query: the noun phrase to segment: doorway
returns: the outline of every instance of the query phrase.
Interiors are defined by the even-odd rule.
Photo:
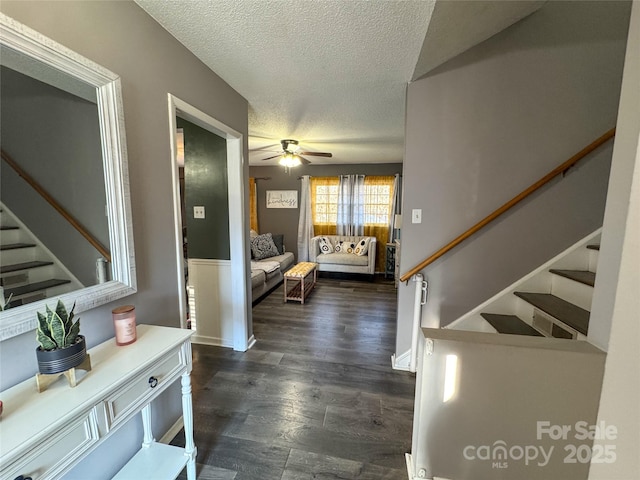
[[[169,93],[168,97],[172,169],[172,181],[174,213],[175,251],[176,256],[179,306],[182,328],[187,328],[188,313],[196,314],[196,331],[192,342],[230,347],[238,351],[246,351],[254,341],[251,329],[251,315],[246,258],[246,235],[245,196],[243,150],[243,138],[242,134]],[[226,149],[226,177],[228,196],[228,215],[224,217],[228,225],[228,259],[214,260],[207,266],[212,267],[212,271],[223,272],[216,278],[206,271],[204,275],[211,280],[204,283],[188,285],[196,291],[188,308],[187,287],[184,268],[184,226],[180,188],[180,169],[178,157],[178,119],[182,119],[223,139]],[[203,298],[224,298],[224,307],[217,311],[208,310],[200,312],[198,304],[193,301],[198,299],[198,288]],[[187,182],[185,188],[190,188]]]

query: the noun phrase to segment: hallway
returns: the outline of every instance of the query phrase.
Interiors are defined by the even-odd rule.
[[[216,347],[193,345],[194,366],[192,376],[194,398],[195,440],[198,451],[198,479],[274,480],[279,479],[405,479],[406,475],[404,455],[410,448],[414,386],[415,378],[410,373],[392,371],[390,357],[394,350],[396,299],[396,291],[392,281],[363,282],[321,278],[305,304],[283,303],[282,285],[253,309],[254,332],[258,343],[246,353]],[[181,444],[184,435],[179,434],[172,443]]]

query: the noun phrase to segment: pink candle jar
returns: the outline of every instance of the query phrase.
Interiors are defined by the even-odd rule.
[[[137,336],[136,329],[136,324],[135,307],[131,305],[118,307],[112,310],[112,315],[114,324],[116,344],[120,346],[128,345],[136,341]]]

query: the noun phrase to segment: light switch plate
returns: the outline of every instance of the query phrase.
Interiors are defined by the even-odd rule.
[[[203,206],[194,206],[194,218],[199,219],[204,219],[205,217],[205,207]]]
[[[422,211],[421,209],[412,209],[412,222],[413,224],[417,224],[421,223],[421,219]]]

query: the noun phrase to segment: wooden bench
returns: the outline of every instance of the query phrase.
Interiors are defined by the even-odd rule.
[[[303,305],[306,298],[317,282],[317,268],[318,264],[313,262],[300,262],[287,271],[284,275],[284,300],[285,304],[289,300],[299,301]]]

